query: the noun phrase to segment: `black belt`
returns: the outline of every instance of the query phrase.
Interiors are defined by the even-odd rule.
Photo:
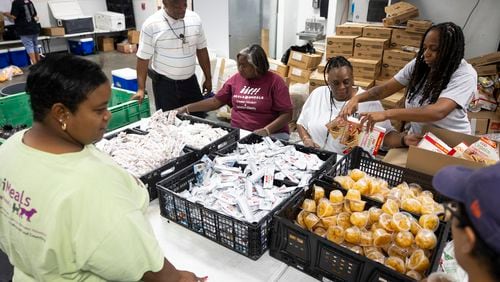
[[[182,79],[176,80],[169,78],[149,68],[148,71],[148,76],[153,80],[165,80],[171,82],[180,82],[180,83],[189,81],[190,80],[194,77],[195,77],[195,74],[194,74],[190,77],[186,79]]]

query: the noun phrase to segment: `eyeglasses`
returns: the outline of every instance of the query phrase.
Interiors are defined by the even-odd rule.
[[[465,209],[464,205],[456,202],[448,202],[442,204],[445,210],[445,221],[449,221],[453,217],[455,217],[459,222],[459,227],[471,226],[471,223],[469,219],[461,215],[460,210]]]

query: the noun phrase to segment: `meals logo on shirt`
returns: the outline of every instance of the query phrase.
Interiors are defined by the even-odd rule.
[[[3,211],[11,215],[17,216],[21,219],[23,219],[26,221],[31,222],[32,217],[36,215],[37,211],[34,207],[30,207],[31,203],[31,198],[26,194],[24,190],[22,191],[17,190],[8,180],[4,178],[0,184],[1,189],[3,193],[0,195],[0,199],[3,203],[2,207]],[[6,204],[9,207],[11,207],[10,210],[5,210],[4,207]]]

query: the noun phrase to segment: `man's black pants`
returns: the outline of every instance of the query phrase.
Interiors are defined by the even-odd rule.
[[[190,78],[183,80],[173,80],[158,73],[151,69],[149,69],[148,74],[152,80],[153,89],[156,107],[158,109],[165,111],[172,110],[187,104],[203,100],[203,98],[197,79],[196,75],[193,74]],[[203,112],[190,113],[191,114],[203,118],[207,115]]]

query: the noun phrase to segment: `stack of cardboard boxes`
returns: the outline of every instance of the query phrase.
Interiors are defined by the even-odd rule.
[[[137,45],[139,42],[139,35],[140,35],[139,31],[133,30],[129,30],[127,35],[128,38],[126,42],[118,43],[116,47],[118,52],[127,53],[135,53],[137,50]]]
[[[312,72],[314,71],[321,62],[323,53],[317,53],[313,54],[303,53],[295,51],[291,51],[288,62],[289,69],[288,76],[291,82],[308,83]]]
[[[398,2],[398,3],[385,7],[384,10],[386,13],[386,18],[383,19],[384,26],[388,26],[397,25],[407,22],[408,20],[419,16],[419,12],[416,7],[406,2]]]
[[[500,104],[500,81],[499,77],[500,73],[500,52],[491,53],[466,60],[476,69],[478,76],[478,94],[472,102],[476,110],[481,110],[478,112],[469,112],[468,115],[471,122],[472,131],[474,135],[493,134],[500,135],[500,107],[497,106]]]

